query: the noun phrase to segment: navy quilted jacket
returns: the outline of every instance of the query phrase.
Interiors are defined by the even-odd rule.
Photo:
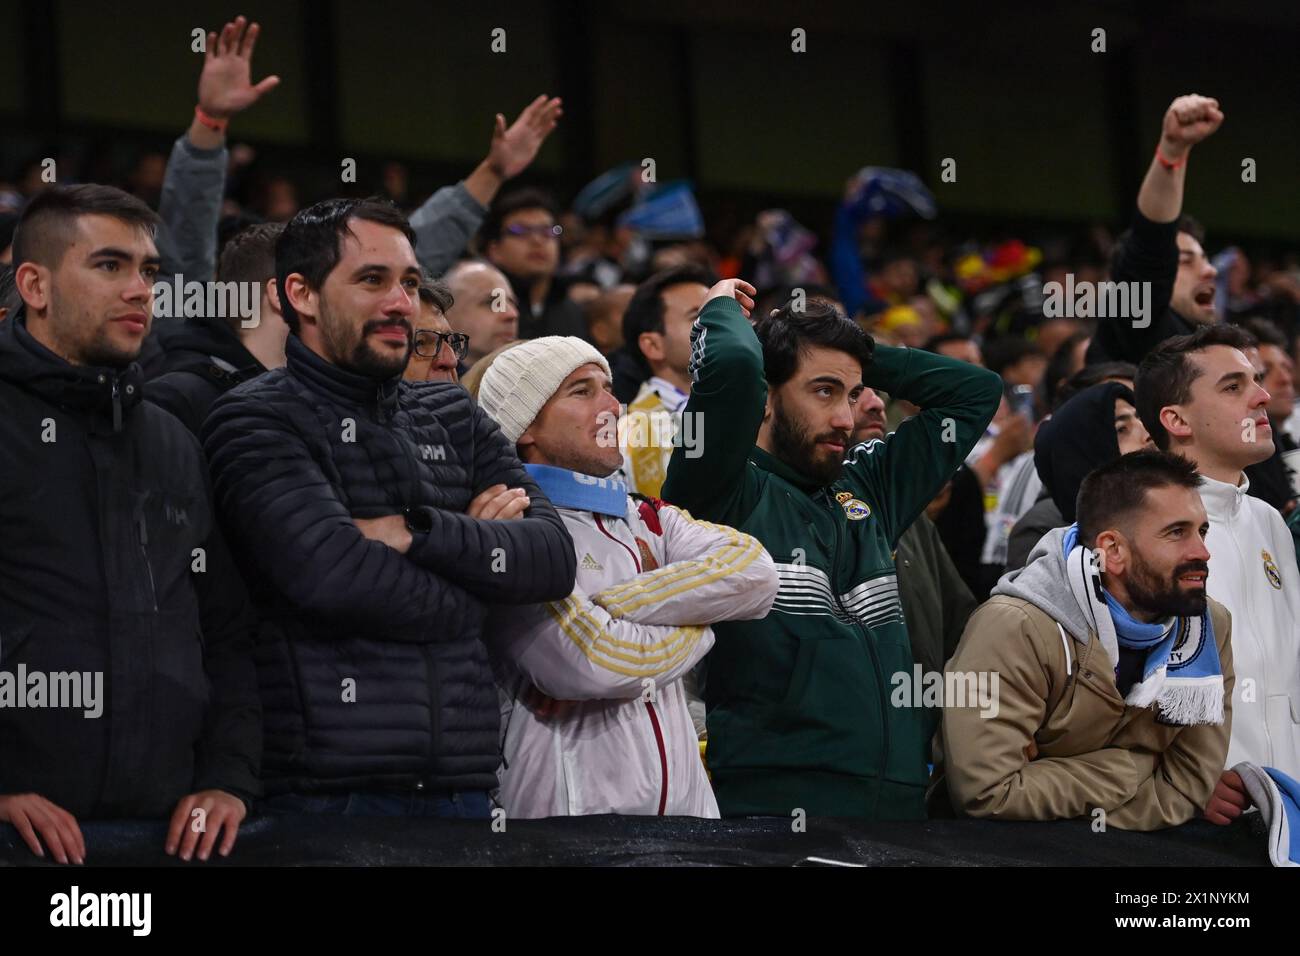
[[[237,387],[216,402],[201,432],[212,470],[215,500],[261,615],[256,656],[265,723],[264,780],[267,793],[389,788],[490,789],[497,783],[499,717],[496,693],[481,636],[486,604],[518,604],[563,599],[574,586],[576,560],[572,541],[556,511],[527,475],[508,441],[459,385],[371,380],[327,363],[291,335],[286,364]],[[399,513],[407,507],[421,509],[433,525],[430,533],[417,533],[407,554],[365,538],[352,520]],[[526,488],[533,502],[522,521],[481,521],[464,515],[474,495],[495,484]]]

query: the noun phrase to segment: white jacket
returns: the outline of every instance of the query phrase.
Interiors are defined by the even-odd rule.
[[[713,646],[712,621],[762,618],[770,609],[780,582],[772,560],[756,539],[727,527],[696,521],[678,508],[629,498],[626,519],[559,507],[579,557],[575,592],[563,602],[512,608],[490,620],[487,640],[502,697],[503,729],[500,801],[509,819],[608,813],[716,817],[720,816],[704,767],[681,679]]]
[[[1207,589],[1210,596],[1224,605],[1232,614],[1232,645],[1236,683],[1233,695],[1233,715],[1227,768],[1244,761],[1277,769],[1300,779],[1300,578],[1293,540],[1278,511],[1260,499],[1247,495],[1248,480],[1236,487],[1204,476],[1201,494],[1211,524],[1206,543],[1210,553]]]

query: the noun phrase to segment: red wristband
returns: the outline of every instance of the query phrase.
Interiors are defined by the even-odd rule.
[[[200,124],[214,131],[224,133],[228,125],[228,120],[215,118],[210,116],[203,111],[200,106],[196,105],[195,110],[195,116]]]
[[[1167,159],[1162,153],[1158,144],[1154,156],[1163,168],[1171,171],[1184,165],[1186,160],[1186,156],[1176,162]]]

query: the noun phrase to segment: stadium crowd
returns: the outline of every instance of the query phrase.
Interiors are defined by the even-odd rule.
[[[1294,373],[1300,358],[1300,261],[1218,248],[1182,207],[1195,149],[1225,121],[1215,99],[1187,94],[1169,104],[1126,231],[1044,241],[958,241],[940,229],[933,197],[914,173],[868,166],[848,179],[822,258],[815,233],[780,209],[766,210],[721,248],[709,243],[689,185],[644,182],[639,165],[612,169],[563,207],[543,190],[511,188],[563,117],[560,100],[540,95],[512,122],[499,115],[484,159],[460,181],[409,205],[401,167],[387,170],[384,197],[326,199],[300,209],[293,181],[274,178],[249,199],[226,129],[279,83],[251,78],[257,26],[239,18],[209,36],[193,120],[163,162],[143,163],[126,187],[41,180],[37,166],[0,189],[0,753],[0,816],[36,854],[81,863],[87,854],[79,819],[168,818],[167,854],[229,854],[249,813],[538,817],[607,813],[1057,820],[1102,813],[1114,827],[1156,830],[1200,817],[1226,825],[1259,803],[1258,768],[1284,790],[1300,777],[1300,428]]]

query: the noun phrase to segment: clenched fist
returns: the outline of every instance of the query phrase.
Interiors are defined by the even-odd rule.
[[[1225,119],[1216,99],[1195,94],[1179,96],[1170,104],[1163,121],[1160,151],[1170,160],[1180,160],[1191,147],[1215,132]]]

